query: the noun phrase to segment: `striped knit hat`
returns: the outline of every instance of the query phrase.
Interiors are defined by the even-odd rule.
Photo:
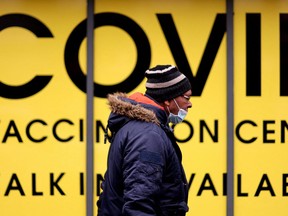
[[[186,76],[179,71],[176,66],[170,65],[157,65],[156,67],[149,69],[145,72],[145,76],[147,77],[146,88],[146,94],[150,96],[155,100],[158,102],[164,102],[165,100],[169,100],[177,97],[183,94],[191,89],[191,86],[189,81]]]

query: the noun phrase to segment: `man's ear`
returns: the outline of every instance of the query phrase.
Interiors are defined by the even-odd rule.
[[[165,103],[164,104],[167,106],[171,105],[169,104],[171,103],[167,100],[163,102]]]

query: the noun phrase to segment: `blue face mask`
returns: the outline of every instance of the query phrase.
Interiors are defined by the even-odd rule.
[[[174,114],[170,112],[169,108],[167,106],[169,113],[168,119],[169,121],[170,122],[174,124],[177,124],[183,121],[187,114],[187,111],[186,111],[178,106],[177,101],[176,103],[175,99],[173,99],[179,110],[177,115]]]

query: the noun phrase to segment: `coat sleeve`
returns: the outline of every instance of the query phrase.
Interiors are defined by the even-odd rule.
[[[144,133],[139,134],[128,142],[125,149],[123,165],[124,170],[123,174],[124,184],[124,205],[122,211],[123,215],[132,216],[148,216],[157,215],[159,205],[157,202],[157,197],[160,192],[162,181],[165,157],[165,151],[164,147],[165,143],[162,136],[154,130]]]

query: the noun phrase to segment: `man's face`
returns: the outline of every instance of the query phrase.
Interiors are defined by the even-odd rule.
[[[190,98],[192,94],[192,93],[191,89],[183,94],[169,101],[169,108],[170,112],[177,115],[180,107],[181,108],[188,112],[188,109],[192,107],[192,103],[190,102]],[[176,104],[175,102],[176,100]],[[179,106],[179,108],[177,107]],[[178,106],[177,105],[178,103]]]

